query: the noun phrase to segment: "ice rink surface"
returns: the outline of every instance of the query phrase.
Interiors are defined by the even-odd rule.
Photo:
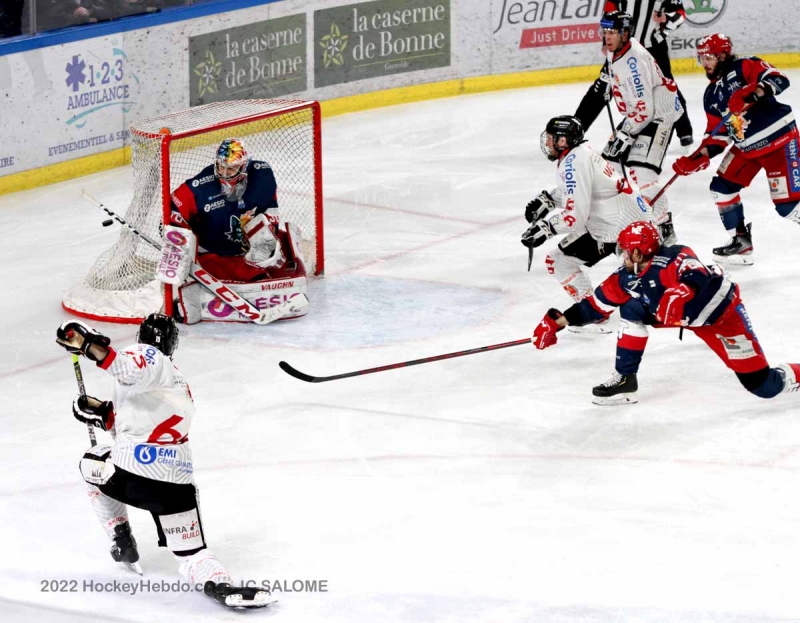
[[[263,327],[206,324],[183,328],[175,361],[190,382],[198,409],[191,436],[207,542],[237,580],[286,584],[316,581],[326,591],[276,591],[277,606],[240,616],[195,593],[157,592],[152,586],[178,580],[173,556],[158,547],[150,515],[133,508],[131,519],[150,586],[131,596],[122,583],[140,580],[116,565],[86,495],[76,464],[88,443],[85,429],[70,414],[76,386],[69,358],[54,342],[55,328],[69,316],[60,308],[60,296],[118,236],[116,228],[101,228],[102,214],[79,198],[82,187],[114,209],[124,211],[132,194],[130,169],[123,168],[0,198],[2,317],[0,379],[3,473],[0,483],[0,620],[13,622],[269,620],[285,623],[515,622],[770,623],[800,620],[800,395],[764,401],[750,395],[699,339],[669,330],[653,331],[640,373],[640,404],[616,408],[591,405],[591,387],[611,376],[615,337],[559,334],[559,345],[544,352],[525,346],[313,386],[286,376],[276,365],[282,359],[310,374],[328,375],[528,337],[547,307],[568,307],[570,300],[543,265],[548,245],[537,251],[530,274],[519,238],[524,229],[523,206],[542,189],[554,186],[556,169],[539,151],[539,135],[549,117],[573,112],[587,85],[568,85],[464,96],[341,116],[323,121],[326,275],[311,286],[312,309],[306,318]],[[756,265],[732,269],[770,363],[800,362],[800,228],[776,216],[763,172],[743,194],[746,216],[753,221]],[[669,196],[679,239],[709,262],[712,248],[728,240],[707,187],[715,167],[673,184]],[[700,105],[704,76],[681,78],[698,139],[706,122]],[[111,379],[85,361],[88,393],[107,398]],[[120,346],[134,340],[134,326],[98,324]],[[588,134],[592,145],[601,150],[610,131],[603,115]],[[787,72],[795,84],[781,99],[800,109],[800,70]],[[616,267],[611,257],[591,270],[595,285]],[[680,148],[673,141],[664,178]]]

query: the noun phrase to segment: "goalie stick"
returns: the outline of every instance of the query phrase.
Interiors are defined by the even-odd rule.
[[[230,306],[255,324],[265,325],[280,319],[288,314],[306,308],[309,302],[307,296],[303,295],[299,302],[288,301],[261,311],[245,299],[229,288],[215,277],[206,271],[198,264],[193,261],[190,273],[191,278],[222,302]],[[82,196],[88,201],[105,212],[123,226],[127,228],[151,246],[160,251],[162,247],[161,243],[157,242],[138,230],[95,198],[82,189]]]
[[[279,367],[290,376],[309,383],[318,383],[342,379],[417,365],[484,352],[525,344],[531,344],[531,337],[519,340],[486,346],[403,362],[397,363],[340,374],[328,376],[314,376],[299,371],[283,360],[279,362]]]

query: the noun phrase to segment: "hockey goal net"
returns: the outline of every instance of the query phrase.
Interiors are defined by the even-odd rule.
[[[129,224],[153,240],[161,241],[161,227],[169,218],[171,192],[212,163],[221,140],[235,136],[242,140],[251,158],[268,162],[273,169],[278,187],[278,200],[283,220],[298,226],[308,275],[321,275],[324,270],[322,203],[320,110],[318,102],[281,99],[218,102],[140,121],[131,126],[133,187],[133,197],[123,217]],[[99,256],[85,278],[63,294],[62,305],[66,310],[77,315],[110,322],[138,322],[151,312],[172,310],[172,288],[154,279],[160,253],[127,228],[121,227],[118,241]]]

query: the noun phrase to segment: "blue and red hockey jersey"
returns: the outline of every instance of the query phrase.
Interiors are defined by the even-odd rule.
[[[264,213],[271,222],[278,223],[279,217],[277,198],[277,184],[271,167],[264,161],[251,161],[247,168],[247,187],[240,201],[226,201],[221,186],[214,173],[214,166],[210,165],[178,187],[171,195],[171,224],[190,228],[198,238],[198,250],[225,256],[243,255],[246,251],[242,227],[247,220]]]
[[[775,97],[789,87],[789,80],[785,75],[765,61],[756,57],[734,58],[726,64],[720,77],[707,86],[704,96],[704,106],[708,120],[706,134],[712,132],[720,122],[728,108],[728,102],[732,93],[747,85],[760,84],[769,92],[739,115],[732,115],[709,142],[709,156],[722,152],[730,140],[749,158],[758,157],[782,147],[797,135],[797,126],[791,107],[778,101]]]
[[[571,306],[563,313],[569,324],[579,326],[607,319],[613,311],[633,298],[638,299],[646,310],[654,317],[665,291],[681,283],[688,285],[694,291],[694,296],[686,304],[684,311],[690,327],[710,326],[719,319],[734,299],[736,286],[715,266],[710,267],[703,265],[690,248],[682,245],[660,247],[650,262],[640,274],[631,274],[623,264],[596,288],[594,294]]]

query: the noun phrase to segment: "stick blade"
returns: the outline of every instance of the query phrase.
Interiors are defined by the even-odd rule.
[[[284,361],[280,361],[279,366],[282,370],[291,376],[298,379],[306,382],[313,383],[320,382],[322,379],[319,377],[315,377],[304,373],[299,371],[286,362]]]

